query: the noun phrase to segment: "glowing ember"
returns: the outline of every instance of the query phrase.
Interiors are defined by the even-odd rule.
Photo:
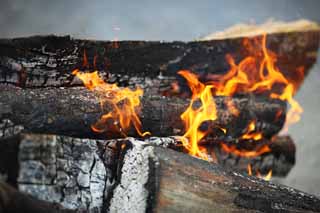
[[[83,73],[76,69],[71,73],[82,80],[85,86],[90,90],[94,92],[98,95],[100,102],[102,108],[108,107],[112,109],[106,114],[102,115],[99,121],[95,124],[91,126],[93,131],[98,132],[113,132],[114,130],[121,133],[124,137],[132,124],[140,136],[145,136],[151,134],[148,132],[142,132],[141,127],[141,122],[138,116],[137,111],[139,110],[140,102],[140,98],[143,94],[143,90],[139,88],[132,90],[128,88],[121,88],[114,84],[108,84],[99,76],[97,71],[89,73]],[[85,53],[84,54],[84,65],[87,66],[88,64]]]

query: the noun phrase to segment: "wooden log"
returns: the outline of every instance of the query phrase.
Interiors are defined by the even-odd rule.
[[[0,173],[3,180],[9,183],[21,192],[31,195],[37,199],[53,203],[57,203],[67,209],[76,210],[84,212],[104,212],[107,197],[113,187],[114,168],[116,165],[116,153],[118,152],[113,141],[101,141],[85,139],[79,139],[61,136],[47,135],[19,135],[11,138],[2,139],[0,145],[1,149],[0,160]]]
[[[263,29],[259,33],[236,36],[225,36],[206,41],[178,42],[143,41],[122,41],[118,42],[106,41],[97,41],[73,39],[68,36],[63,37],[55,36],[38,36],[26,38],[6,39],[0,39],[0,82],[13,84],[22,87],[53,87],[78,85],[82,83],[70,74],[74,68],[81,68],[91,70],[96,69],[111,83],[117,83],[121,86],[133,86],[140,85],[147,93],[154,94],[162,93],[171,89],[171,83],[176,79],[185,86],[177,74],[180,69],[186,69],[198,73],[204,80],[208,74],[223,74],[230,68],[225,59],[225,54],[231,54],[237,62],[252,54],[243,45],[243,39],[247,38],[251,40],[255,39],[263,34]],[[292,24],[290,32],[285,27],[275,32],[270,31],[267,35],[267,47],[278,55],[277,65],[289,79],[299,86],[316,60],[320,37],[319,26],[300,28]],[[84,50],[86,50],[88,64],[83,65]],[[301,66],[305,71],[301,75]]]
[[[76,211],[74,211],[65,209],[61,206],[58,204],[48,202],[35,199],[29,195],[19,192],[15,189],[6,183],[0,182],[0,212],[3,213],[7,212],[14,213],[22,213],[20,212],[29,213],[71,213]]]
[[[156,178],[150,174],[158,167],[152,163],[157,153],[151,157],[148,149],[157,150],[159,146],[182,151],[176,138],[172,137],[161,138],[153,137],[143,140],[130,138],[104,141],[74,138],[64,136],[48,135],[24,134],[0,141],[0,173],[3,179],[23,192],[41,200],[60,204],[63,208],[80,211],[87,211],[104,212],[108,209],[119,208],[116,200],[122,199],[123,193],[120,189],[128,190],[129,199],[133,199],[130,189],[126,188],[124,178],[128,175],[125,170],[128,159],[133,165],[132,176],[146,174],[146,178]],[[200,173],[205,175],[200,177],[200,183],[194,180],[194,184],[201,186],[204,177],[210,178],[205,181],[224,185],[223,181],[219,182],[219,178],[226,178],[230,173],[220,176],[226,172],[215,164],[212,166],[219,168],[211,174],[206,168],[210,168],[207,163],[190,157],[180,157],[176,151],[160,149],[161,153],[166,151],[169,156],[167,163],[176,159],[186,160],[181,168],[191,169],[201,161],[199,169],[195,170],[194,174],[188,173],[192,177],[198,177]],[[144,200],[146,194],[140,194],[148,191],[137,188],[137,192],[132,192],[138,202],[131,202],[140,205]],[[246,178],[244,186],[251,185],[253,180],[260,183],[256,178]],[[138,178],[132,184],[143,185],[145,181]],[[180,170],[175,171],[174,162],[171,169],[172,174],[180,174]],[[151,182],[145,186],[149,187],[159,186],[157,182]],[[163,180],[162,173],[155,172],[159,180]],[[142,151],[139,156],[131,155],[138,150]],[[194,202],[202,201],[203,197],[199,196]],[[185,176],[185,185],[189,185],[189,180]],[[141,163],[141,168],[135,168],[136,163]],[[232,188],[226,188],[227,195]],[[212,197],[204,198],[209,202]],[[274,174],[277,175],[277,169],[274,169]],[[160,168],[166,166],[161,163]],[[177,193],[177,200],[181,194]],[[124,205],[130,207],[131,203]],[[137,162],[131,157],[136,157]],[[227,200],[232,202],[232,197]],[[211,194],[217,192],[214,189]],[[251,193],[244,190],[243,193]],[[155,193],[147,196],[155,196]],[[204,173],[199,172],[202,168]]]
[[[130,144],[123,151],[123,159],[119,166],[119,172],[117,178],[117,185],[110,203],[109,211],[114,212],[227,212],[320,212],[320,200],[316,197],[282,185],[279,185],[232,171],[227,170],[215,164],[211,164],[207,162],[175,151],[140,143]]]
[[[20,89],[9,85],[5,86],[0,86],[1,93],[0,96],[0,121],[9,120],[15,125],[19,125],[23,127],[25,131],[37,133],[47,133],[89,138],[100,138],[107,139],[121,137],[119,133],[107,131],[99,134],[92,131],[90,126],[98,121],[100,117],[103,113],[97,97],[91,92],[84,88],[52,88],[30,89]],[[211,124],[213,138],[238,138],[246,132],[249,122],[256,121],[256,131],[263,133],[264,137],[269,138],[281,130],[285,120],[286,108],[286,103],[279,100],[271,99],[261,96],[244,95],[231,98],[234,105],[240,112],[239,117],[231,113],[227,107],[226,101],[230,101],[230,97],[215,97],[218,113],[218,119]],[[185,111],[189,104],[189,101],[176,98],[169,98],[157,96],[144,96],[142,100],[140,116],[143,130],[150,132],[155,136],[181,135],[184,131],[184,126],[179,116]],[[135,130],[132,129],[128,134],[130,136],[138,136]],[[227,133],[221,132],[221,128],[227,128]],[[12,127],[12,131],[16,130]],[[5,132],[1,135],[6,135]]]

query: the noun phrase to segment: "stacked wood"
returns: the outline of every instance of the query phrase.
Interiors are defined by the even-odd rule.
[[[1,141],[0,158],[1,162],[0,171],[2,178],[17,188],[23,193],[30,195],[39,200],[61,205],[58,209],[67,209],[77,211],[102,212],[124,212],[197,211],[211,212],[215,210],[244,212],[271,211],[316,212],[320,210],[320,199],[290,188],[274,184],[240,173],[223,168],[215,164],[207,162],[167,148],[179,149],[179,143],[175,137],[165,138],[152,137],[146,140],[139,140],[132,138],[105,141],[73,138],[62,136],[25,134]],[[0,200],[11,200],[0,206],[8,212],[18,206],[33,207],[41,211],[42,204],[37,201],[19,193],[10,193],[14,191],[1,183],[0,188]],[[2,153],[11,153],[6,155]]]
[[[231,54],[237,63],[252,53],[243,46],[243,39],[255,40],[264,34],[264,29],[254,33],[249,32],[235,36],[226,35],[222,37],[214,37],[210,40],[203,41],[181,42],[137,41],[122,41],[118,42],[108,41],[98,41],[73,39],[68,36],[63,37],[55,36],[38,36],[26,38],[0,39],[0,82],[13,84],[22,87],[64,87],[82,84],[71,73],[73,69],[80,68],[91,70],[97,69],[101,75],[108,79],[109,83],[117,83],[121,86],[134,86],[139,85],[149,94],[159,94],[171,89],[171,84],[175,79],[185,86],[177,74],[178,70],[185,69],[198,73],[204,79],[211,74],[224,74],[230,68],[225,59],[225,54]],[[290,23],[290,32],[286,24],[279,29],[277,25],[268,27],[267,42],[267,47],[277,55],[277,65],[284,74],[298,85],[302,83],[303,79],[316,60],[320,37],[320,27],[314,23],[301,27],[299,23]],[[83,60],[86,54],[88,60]],[[304,72],[300,72],[303,66]]]
[[[7,85],[0,85],[1,94],[0,97],[0,121],[5,121],[10,120],[13,124],[22,126],[26,131],[36,133],[47,133],[72,136],[77,137],[110,139],[122,136],[114,132],[106,132],[98,134],[92,131],[90,126],[96,123],[102,114],[108,112],[108,105],[102,110],[97,96],[93,93],[84,88],[52,88],[30,89],[21,89]],[[238,138],[246,132],[248,124],[252,121],[256,121],[256,132],[262,132],[265,137],[269,138],[281,130],[285,120],[286,108],[286,103],[279,100],[271,99],[266,97],[249,95],[231,97],[215,97],[218,113],[218,119],[212,123],[212,135],[216,138]],[[157,96],[143,96],[142,100],[141,109],[139,116],[142,122],[143,131],[148,131],[155,136],[182,135],[184,131],[184,125],[179,116],[187,109],[190,100]],[[235,115],[230,112],[227,107],[226,101],[232,101],[234,105],[239,111],[240,115]],[[138,136],[135,130],[129,131],[129,136]],[[221,132],[221,128],[227,128],[227,133]]]

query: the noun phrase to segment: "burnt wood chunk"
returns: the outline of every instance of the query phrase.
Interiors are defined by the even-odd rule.
[[[8,83],[23,87],[53,87],[81,85],[81,81],[70,73],[77,68],[88,70],[97,70],[110,83],[116,83],[120,86],[140,86],[147,92],[151,94],[161,94],[171,89],[171,83],[176,80],[183,84],[182,78],[178,76],[177,72],[182,69],[190,70],[198,74],[205,79],[207,74],[225,74],[230,68],[225,58],[226,54],[231,54],[237,63],[252,53],[243,46],[243,40],[248,39],[252,40],[261,37],[262,33],[253,35],[202,41],[180,42],[140,41],[121,41],[117,42],[107,41],[98,41],[74,39],[69,36],[61,37],[52,35],[10,39],[0,39],[0,83]],[[299,29],[288,32],[267,33],[267,47],[277,55],[277,65],[287,78],[299,85],[303,82],[303,78],[316,61],[320,37],[319,27],[310,29]],[[304,72],[300,73],[303,66]],[[88,57],[84,61],[84,55]]]
[[[119,133],[107,131],[103,133],[96,133],[91,130],[91,126],[97,122],[103,113],[108,112],[108,106],[105,106],[106,109],[102,110],[97,96],[93,93],[85,88],[52,88],[30,89],[22,89],[7,85],[0,85],[1,94],[0,97],[0,120],[3,124],[1,137],[12,134],[17,131],[23,129],[27,132],[57,134],[77,137],[110,139],[122,137]],[[256,132],[262,132],[264,137],[269,138],[281,130],[285,120],[286,115],[286,103],[282,101],[261,96],[246,95],[231,97],[215,97],[218,114],[218,119],[208,125],[213,137],[217,139],[237,138],[246,133],[249,122],[256,121]],[[182,135],[184,131],[184,125],[179,116],[187,109],[190,100],[186,99],[173,98],[157,96],[142,96],[141,110],[139,116],[141,120],[143,131],[149,131],[154,136]],[[226,101],[231,101],[241,114],[235,116],[227,107]],[[138,136],[133,127],[128,134],[130,136]],[[226,133],[220,130],[222,128],[228,129]]]
[[[279,212],[320,212],[320,200],[316,197],[285,186],[276,184],[225,169],[218,165],[209,163],[175,151],[140,143],[131,143],[122,152],[123,158],[122,162],[118,164],[120,173],[117,178],[117,185],[110,203],[110,211],[113,212]]]

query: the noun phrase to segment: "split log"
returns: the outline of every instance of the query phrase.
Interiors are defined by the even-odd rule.
[[[207,74],[224,74],[230,68],[225,59],[225,54],[231,54],[237,62],[252,54],[243,45],[243,38],[255,39],[263,34],[263,30],[268,30],[267,37],[267,46],[278,56],[277,65],[287,78],[299,85],[303,82],[303,78],[316,61],[320,37],[320,29],[318,25],[313,23],[303,28],[294,23],[290,23],[290,33],[287,26],[283,26],[281,30],[273,31],[269,29],[273,28],[278,29],[276,25],[266,29],[260,29],[259,33],[249,33],[236,36],[229,35],[206,41],[177,42],[141,41],[122,41],[118,42],[106,41],[96,41],[73,39],[68,36],[63,37],[53,36],[38,36],[26,38],[6,39],[0,39],[0,82],[12,84],[23,87],[53,87],[78,85],[82,84],[70,73],[76,68],[84,68],[90,70],[97,69],[101,75],[108,79],[108,83],[116,83],[120,86],[133,86],[140,85],[148,94],[159,94],[171,89],[170,85],[175,80],[179,79],[177,72],[182,69],[190,70],[199,74],[205,79]],[[83,66],[84,49],[89,63]],[[304,68],[304,73],[299,72]]]
[[[92,131],[90,126],[99,120],[102,113],[98,98],[92,92],[82,88],[52,88],[30,89],[20,89],[9,85],[5,86],[3,84],[0,88],[1,92],[0,99],[0,121],[9,120],[15,125],[23,126],[25,131],[37,133],[47,133],[72,136],[77,137],[111,139],[122,136],[114,132],[96,133]],[[261,96],[244,95],[246,96],[224,97],[215,97],[218,113],[218,119],[214,121],[212,126],[214,138],[238,138],[246,132],[249,122],[256,121],[256,131],[263,133],[264,137],[269,138],[281,130],[285,120],[286,108],[286,103],[279,100],[271,99]],[[179,116],[185,111],[189,104],[189,100],[182,100],[178,98],[169,98],[157,96],[149,97],[145,95],[142,99],[142,105],[140,114],[143,130],[150,132],[155,136],[181,135],[184,131],[184,126]],[[231,100],[240,113],[239,116],[232,114],[227,108],[226,102]],[[133,129],[129,132],[129,136],[139,136]],[[221,127],[227,129],[227,134],[220,130]]]
[[[179,143],[174,137],[160,138],[154,137],[144,140],[139,140],[131,138],[112,140],[107,141],[71,138],[63,136],[24,134],[13,138],[0,140],[0,172],[6,181],[13,185],[21,191],[38,199],[61,204],[63,208],[81,211],[104,212],[108,209],[112,212],[114,210],[130,212],[141,210],[131,206],[144,206],[149,209],[153,208],[157,212],[158,204],[162,205],[163,211],[176,209],[184,202],[189,211],[193,210],[197,205],[199,209],[208,208],[207,211],[212,211],[213,204],[225,211],[231,208],[246,211],[241,207],[263,211],[267,209],[281,207],[287,209],[299,207],[308,209],[315,201],[313,197],[290,192],[282,187],[273,185],[245,175],[229,172],[214,164],[210,165],[206,162],[190,157],[185,154],[159,147],[168,147],[174,149],[179,149]],[[192,191],[185,191],[188,185]],[[302,200],[292,205],[298,198]],[[162,196],[165,199],[154,201]],[[197,191],[196,186],[204,192]],[[191,197],[185,197],[188,193]],[[313,208],[318,208],[316,204]],[[234,196],[238,193],[238,197]]]
[[[282,185],[278,185],[232,171],[227,170],[215,164],[210,164],[207,162],[175,151],[140,143],[136,144],[130,143],[123,152],[123,160],[119,165],[119,173],[116,181],[118,184],[114,191],[109,208],[111,212],[320,212],[320,200],[316,197]]]

